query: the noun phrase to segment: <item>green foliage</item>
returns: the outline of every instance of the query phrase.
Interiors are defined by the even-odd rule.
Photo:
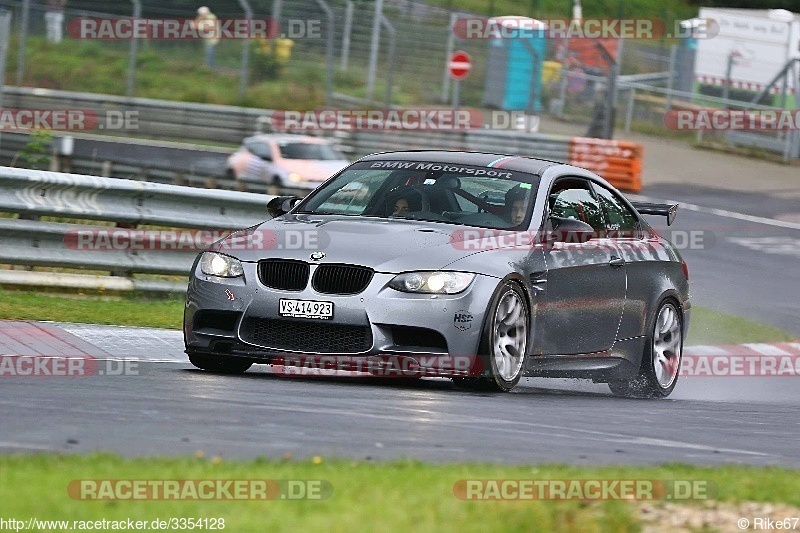
[[[52,131],[47,130],[35,130],[30,133],[28,141],[23,149],[19,154],[19,158],[26,163],[29,168],[42,170],[49,168],[50,159],[49,150],[53,137]]]
[[[225,49],[218,50],[218,69],[211,71],[204,65],[201,47],[172,46],[168,43],[143,43],[138,52],[134,96],[151,98],[203,103],[303,109],[309,109],[321,106],[325,100],[324,76],[325,70],[324,56],[318,61],[279,60],[267,57],[267,75],[251,76],[245,96],[239,99],[240,69],[229,66],[238,64],[241,52],[241,43],[227,42]],[[27,43],[24,85],[54,89],[120,95],[125,95],[128,67],[128,43],[81,41],[66,39],[57,46],[37,37],[29,37]],[[16,59],[16,50],[9,51],[9,60]],[[251,56],[251,61],[259,61],[255,51]],[[9,61],[9,70],[13,71],[16,65]],[[254,65],[252,75],[259,67]]]

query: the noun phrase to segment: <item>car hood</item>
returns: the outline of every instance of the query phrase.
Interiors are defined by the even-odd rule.
[[[320,263],[344,263],[368,266],[380,272],[394,273],[411,270],[437,270],[476,252],[476,247],[465,245],[465,226],[431,223],[419,221],[375,219],[344,216],[293,215],[288,214],[236,233],[214,245],[212,249],[238,258],[243,261],[254,262],[266,258],[279,258],[309,261],[311,253],[320,251],[326,253]]]
[[[281,159],[280,165],[289,171],[301,175],[305,180],[316,181],[322,181],[326,180],[334,174],[347,166],[349,162],[345,160],[311,160],[289,159]]]

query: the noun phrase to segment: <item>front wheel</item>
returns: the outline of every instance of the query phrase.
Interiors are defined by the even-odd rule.
[[[188,357],[190,361],[194,366],[203,370],[214,372],[230,374],[241,374],[248,370],[253,365],[249,361],[227,357],[205,355],[203,354],[189,353]]]
[[[453,381],[457,384],[470,388],[496,390],[507,392],[513,389],[519,382],[524,372],[530,320],[529,306],[524,294],[517,284],[510,282],[505,282],[493,298],[487,311],[488,317],[481,343],[481,357],[487,370],[480,378],[459,378]]]
[[[638,375],[631,380],[621,380],[609,382],[609,386],[613,394],[617,396],[640,398],[663,398],[669,396],[676,386],[682,357],[683,338],[682,317],[676,305],[670,301],[665,301],[659,306],[642,358],[642,363]]]

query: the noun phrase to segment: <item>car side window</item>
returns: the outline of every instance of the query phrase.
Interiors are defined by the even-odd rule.
[[[245,146],[249,151],[258,157],[263,159],[270,160],[272,159],[271,148],[269,144],[262,142],[253,140],[255,141],[246,141]]]
[[[594,188],[597,195],[604,210],[608,222],[606,228],[610,236],[623,237],[635,237],[639,229],[639,221],[635,214],[611,191],[600,185],[594,184]]]
[[[579,185],[564,187],[557,183],[554,187],[549,198],[550,216],[575,219],[589,224],[594,230],[601,231],[605,229],[605,221],[602,208],[598,201],[589,189]]]

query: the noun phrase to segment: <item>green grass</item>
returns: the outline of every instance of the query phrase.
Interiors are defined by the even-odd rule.
[[[183,298],[175,295],[169,299],[149,299],[133,296],[116,297],[78,294],[68,296],[58,295],[50,295],[26,291],[0,290],[0,318],[24,320],[45,320],[71,322],[154,327],[177,329],[182,328]]]
[[[40,294],[35,292],[25,291],[0,290],[0,319],[45,320],[156,327],[178,329],[182,328],[183,298],[178,296],[160,300],[146,299],[140,296],[122,296],[98,298],[97,294],[65,296]],[[778,342],[795,340],[792,335],[777,328],[755,322],[733,315],[716,311],[703,307],[693,306],[687,345],[710,344],[736,344],[756,342]]]
[[[701,480],[716,488],[716,499],[729,502],[752,501],[769,502],[800,506],[800,475],[791,469],[730,466],[711,468],[673,464],[654,467],[576,467],[556,465],[516,466],[479,464],[431,464],[403,460],[386,463],[344,460],[280,460],[229,461],[216,458],[149,458],[125,459],[108,455],[59,456],[50,455],[0,455],[0,498],[5,518],[68,520],[150,520],[174,517],[199,518],[224,518],[226,531],[316,530],[321,531],[497,531],[639,531],[635,503],[620,501],[465,501],[454,497],[453,486],[460,479],[552,479]],[[283,501],[144,501],[140,500],[84,501],[71,499],[66,489],[71,481],[89,479],[196,479],[325,480],[334,488],[331,497],[324,500]],[[689,500],[686,505],[693,505],[700,500]]]
[[[773,326],[757,323],[741,317],[701,307],[693,306],[692,310],[689,334],[686,340],[689,345],[708,344],[735,344],[759,342],[779,342],[796,340],[794,336]]]
[[[214,104],[225,104],[264,108],[307,109],[321,106],[325,100],[324,85],[325,61],[291,61],[281,76],[263,80],[252,74],[245,97],[239,98],[240,73],[238,66],[241,43],[226,43],[226,50],[219,59],[220,66],[213,72],[203,65],[201,46],[193,47],[186,43],[181,47],[144,48],[138,52],[134,96]],[[102,43],[67,39],[56,45],[39,38],[32,37],[27,40],[24,85],[54,89],[118,95],[125,95],[128,64],[128,48],[117,43]],[[8,73],[16,70],[16,43],[14,39],[8,55]]]

